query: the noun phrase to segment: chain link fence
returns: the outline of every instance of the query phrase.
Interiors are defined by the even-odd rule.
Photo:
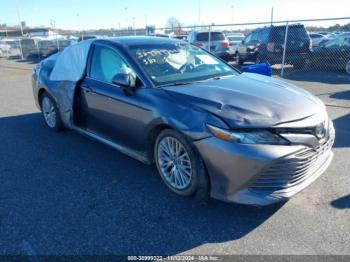
[[[350,76],[350,17],[342,18],[284,21],[256,23],[225,24],[221,25],[187,26],[168,28],[153,28],[149,27],[144,29],[83,31],[77,32],[59,32],[55,35],[44,37],[3,37],[0,41],[0,57],[5,57],[9,59],[24,59],[39,60],[59,51],[70,45],[82,40],[93,38],[104,38],[124,36],[135,36],[152,35],[162,37],[172,37],[185,40],[193,44],[205,49],[226,60],[233,65],[239,68],[245,65],[266,62],[272,66],[274,74],[284,76],[297,71],[332,71],[341,72]]]

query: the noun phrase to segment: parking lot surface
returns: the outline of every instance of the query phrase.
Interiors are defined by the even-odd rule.
[[[340,72],[314,71],[286,72],[286,80],[312,92],[325,102],[336,129],[333,164],[317,181],[286,203],[262,208],[224,203],[214,200],[203,203],[190,198],[182,198],[169,191],[158,176],[154,167],[149,167],[106,146],[70,131],[55,133],[46,128],[41,116],[34,104],[31,88],[31,73],[32,63],[0,59],[0,254],[46,255],[51,254],[111,254],[132,255],[217,254],[350,254],[350,77]]]

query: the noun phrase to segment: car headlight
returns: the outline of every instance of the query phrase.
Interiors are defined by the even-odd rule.
[[[218,138],[223,140],[228,141],[244,144],[263,144],[286,145],[290,143],[283,138],[278,135],[271,132],[267,130],[239,131],[235,131],[223,129],[213,126],[209,124],[206,124],[211,133]]]

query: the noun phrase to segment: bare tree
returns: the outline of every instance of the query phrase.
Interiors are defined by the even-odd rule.
[[[166,28],[171,28],[173,32],[175,30],[173,29],[181,28],[181,24],[177,18],[175,17],[171,17],[169,18],[168,19],[166,24]]]

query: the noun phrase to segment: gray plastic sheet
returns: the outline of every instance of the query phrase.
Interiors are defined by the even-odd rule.
[[[70,46],[66,48],[61,52],[51,56],[41,62],[38,68],[39,72],[37,72],[37,86],[45,86],[45,88],[55,100],[58,107],[63,124],[68,127],[73,127],[73,106],[75,89],[79,80],[83,78],[85,71],[89,50],[91,45],[94,40],[86,40]]]

